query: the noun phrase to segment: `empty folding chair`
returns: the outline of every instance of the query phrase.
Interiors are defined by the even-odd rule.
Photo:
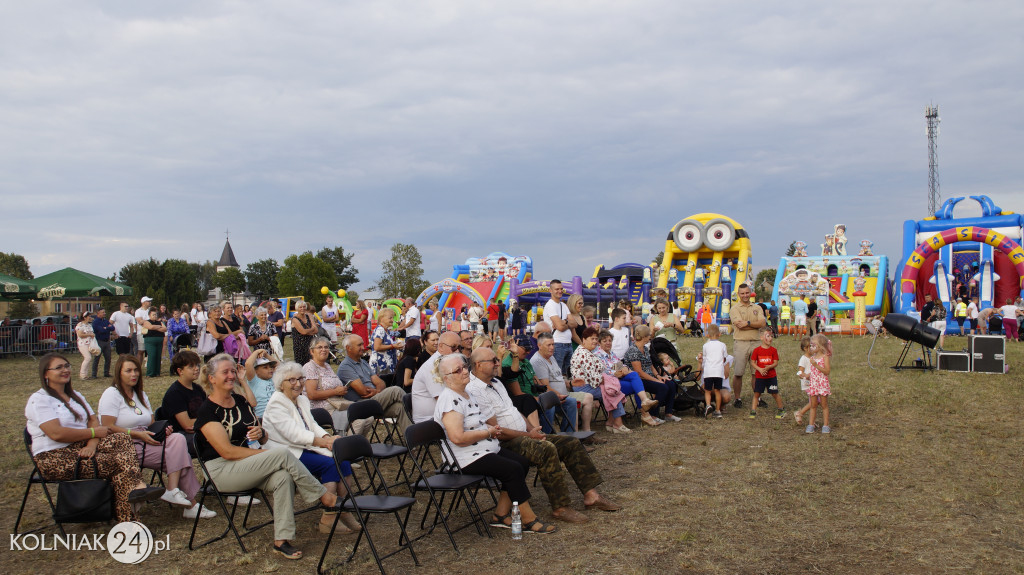
[[[370,443],[366,438],[360,435],[353,435],[338,439],[333,443],[332,452],[347,493],[339,502],[343,510],[351,512],[362,526],[351,552],[344,562],[350,562],[355,555],[364,535],[382,575],[386,573],[382,564],[383,560],[408,548],[416,566],[420,564],[413,548],[413,542],[406,530],[412,507],[416,501],[413,497],[391,496],[385,484],[384,489],[385,495],[364,495],[358,484],[352,485],[346,476],[341,473],[342,463],[347,461],[351,464],[361,462],[368,467],[376,468],[376,458]],[[369,526],[371,516],[377,514],[392,514],[395,518],[400,530],[397,549],[384,555],[379,553],[370,533]],[[342,563],[324,569],[324,563],[341,514],[337,515],[325,542],[317,568],[318,575],[322,575]]]
[[[400,477],[404,477],[405,483],[409,484],[409,478],[405,468],[405,460],[409,450],[404,445],[393,445],[381,441],[377,431],[377,422],[383,418],[383,409],[379,403],[372,399],[357,401],[350,405],[347,410],[348,420],[349,431],[356,422],[365,419],[371,419],[368,435],[374,457],[378,460],[386,460],[393,459],[397,460],[399,468],[394,481],[389,487],[400,485],[398,481]],[[370,467],[366,468],[371,487],[375,485],[375,479]],[[387,483],[386,478],[378,472],[382,485]],[[377,492],[381,491],[381,486],[377,486],[373,488]],[[390,428],[388,423],[384,422],[385,426]],[[386,438],[391,438],[390,431]],[[375,464],[372,469],[379,469]]]

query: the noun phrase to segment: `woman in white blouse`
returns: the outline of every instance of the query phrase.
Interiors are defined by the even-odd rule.
[[[51,480],[71,480],[76,468],[80,468],[79,477],[91,477],[95,468],[99,476],[110,481],[114,492],[116,516],[119,522],[138,520],[132,504],[159,498],[164,492],[164,488],[145,486],[131,439],[127,434],[117,433],[102,425],[83,396],[74,390],[71,383],[71,364],[65,356],[51,352],[39,360],[39,370],[41,389],[30,396],[25,410],[33,460],[44,477]]]
[[[331,447],[338,436],[329,434],[317,424],[311,413],[310,401],[303,393],[304,378],[302,366],[295,362],[286,362],[274,372],[273,381],[276,390],[270,398],[263,413],[263,426],[268,436],[267,449],[283,447],[289,450],[328,491],[342,497],[347,493],[334,461]],[[359,529],[359,523],[348,513],[341,513],[341,519],[344,525],[337,528],[335,533],[352,533]],[[321,533],[328,533],[338,512],[324,511],[318,526]],[[347,476],[352,474],[350,465],[346,461],[341,472]]]
[[[83,313],[81,320],[75,327],[75,331],[77,336],[77,344],[79,351],[83,357],[83,362],[80,368],[80,379],[84,380],[95,379],[89,375],[91,372],[91,365],[94,359],[90,347],[95,338],[95,334],[92,325],[94,319],[92,313],[87,311]]]
[[[104,391],[98,405],[98,412],[101,423],[116,433],[128,433],[132,439],[142,467],[149,469],[160,469],[163,457],[163,472],[167,473],[166,490],[160,499],[185,508],[184,517],[194,519],[197,513],[203,518],[215,517],[216,513],[204,507],[200,509],[193,499],[201,486],[195,474],[184,436],[166,429],[164,443],[154,440],[152,432],[147,429],[155,419],[148,396],[144,391],[141,362],[133,355],[120,355],[115,365],[112,385]]]

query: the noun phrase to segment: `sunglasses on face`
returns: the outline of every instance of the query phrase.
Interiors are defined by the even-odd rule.
[[[463,365],[461,366],[460,366],[456,369],[448,373],[447,375],[452,375],[464,373],[468,369]]]
[[[134,400],[129,400],[127,403],[129,407],[133,408],[134,411],[136,415],[142,415],[143,411],[139,408]]]
[[[60,371],[66,370],[64,369],[70,370],[72,364],[68,363],[64,363],[53,367],[48,368],[47,370]]]

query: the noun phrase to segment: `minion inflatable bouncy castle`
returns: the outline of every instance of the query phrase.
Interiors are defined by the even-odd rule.
[[[742,225],[727,216],[710,213],[702,213],[687,217],[676,224],[667,237],[657,286],[667,289],[670,302],[689,318],[706,302],[720,323],[723,317],[728,315],[729,303],[734,287],[746,282],[752,284],[752,255],[749,237]]]

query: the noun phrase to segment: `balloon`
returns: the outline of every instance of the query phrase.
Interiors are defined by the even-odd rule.
[[[323,286],[320,291],[321,291],[321,294],[325,295],[329,293],[330,291],[328,287],[324,286]]]
[[[346,294],[345,290],[341,289],[340,288],[337,292],[338,297],[341,298],[345,298],[345,294]]]

